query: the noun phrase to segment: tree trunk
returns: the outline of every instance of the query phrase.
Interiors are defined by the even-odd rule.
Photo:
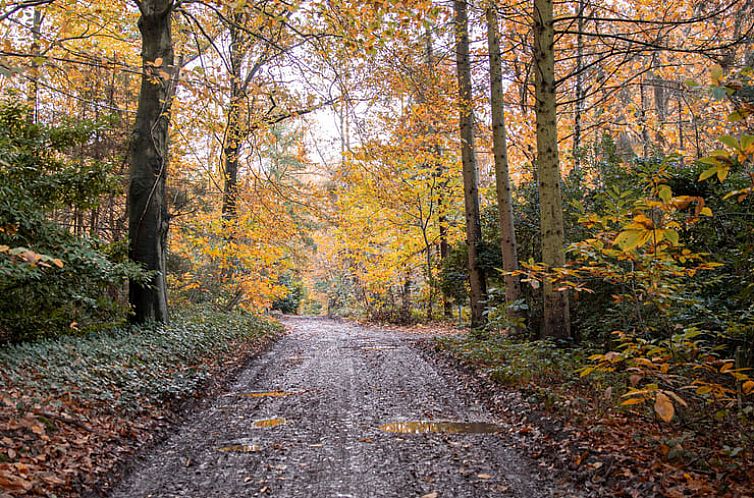
[[[503,260],[503,271],[510,272],[518,270],[518,261],[508,161],[502,71],[497,15],[494,6],[490,6],[486,12],[490,69],[491,103],[494,165],[495,171],[501,251]],[[506,302],[509,306],[520,298],[521,294],[518,276],[504,275]]]
[[[584,74],[584,64],[583,59],[584,45],[583,40],[585,0],[579,0],[576,8],[578,9],[577,15],[578,19],[577,24],[577,28],[578,32],[576,42],[576,80],[575,97],[576,101],[575,105],[574,128],[573,149],[572,153],[574,159],[572,174],[577,175],[581,168],[582,150],[582,117],[585,109]]]
[[[141,16],[138,24],[142,37],[142,50],[143,72],[136,119],[130,150],[130,163],[128,197],[129,239],[129,258],[154,274],[150,282],[143,284],[132,281],[129,288],[129,300],[133,308],[133,321],[139,323],[150,321],[166,322],[168,318],[165,261],[168,224],[165,189],[167,176],[169,111],[175,77],[174,57],[171,25],[173,0],[144,0],[139,5]]]
[[[560,186],[561,179],[559,170],[554,55],[553,0],[534,0],[534,54],[535,76],[535,101],[537,152],[537,173],[540,203],[541,219],[542,254],[543,262],[550,267],[561,267],[565,264],[564,241],[564,227]],[[565,338],[570,337],[569,303],[567,291],[557,291],[552,283],[544,282],[543,289],[544,312],[542,336]]]
[[[237,212],[237,191],[239,160],[242,137],[240,127],[242,96],[241,66],[243,55],[243,49],[238,26],[239,20],[237,17],[230,26],[230,65],[231,73],[230,78],[231,82],[226,129],[223,148],[224,184],[222,207],[222,216],[225,227],[225,236],[227,240],[232,240],[236,228]]]
[[[486,296],[486,285],[485,276],[478,262],[478,246],[481,241],[481,229],[478,190],[478,175],[474,144],[474,120],[472,96],[472,87],[469,56],[469,43],[467,9],[466,0],[454,0],[455,20],[456,65],[459,90],[460,130],[462,153],[465,211],[470,290],[471,312],[471,323],[474,328],[484,323],[483,307]]]
[[[438,217],[439,233],[439,239],[440,259],[444,262],[447,258],[449,254],[449,245],[447,235],[447,220],[445,214],[440,214]],[[453,319],[451,299],[447,292],[443,290],[443,316],[447,319]],[[438,212],[443,210],[442,204],[444,200],[441,194],[438,200]]]
[[[35,8],[33,12],[32,37],[31,53],[33,56],[31,62],[31,70],[29,74],[29,86],[27,92],[27,100],[30,111],[29,118],[30,122],[35,123],[38,121],[38,100],[39,88],[40,66],[38,59],[40,52],[40,45],[42,18],[42,14],[40,10]]]
[[[433,151],[438,161],[437,170],[436,175],[441,179],[437,193],[438,232],[439,238],[439,253],[441,265],[449,255],[448,230],[448,224],[445,209],[447,203],[445,198],[447,187],[447,180],[444,176],[446,172],[446,169],[442,162],[443,148],[438,144],[434,146]],[[429,78],[429,85],[436,86],[436,81],[434,66],[434,60],[431,30],[428,25],[425,34],[425,61]],[[443,317],[447,319],[453,319],[451,298],[443,288],[442,295]],[[434,124],[430,124],[429,129],[430,134],[434,135],[436,131]]]
[[[407,324],[411,323],[411,281],[410,274],[407,274],[405,278],[402,290],[402,302],[400,314],[400,323]]]

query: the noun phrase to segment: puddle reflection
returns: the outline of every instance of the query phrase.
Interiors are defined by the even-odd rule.
[[[229,445],[218,448],[218,451],[222,452],[245,453],[255,453],[261,451],[261,446],[254,444],[236,444],[232,445]]]
[[[405,422],[395,422],[383,424],[379,428],[381,431],[393,433],[430,433],[461,434],[465,433],[474,434],[494,433],[500,431],[501,427],[495,424],[480,422],[443,422],[421,421],[407,421]]]
[[[238,395],[242,397],[257,398],[262,398],[271,397],[273,398],[290,396],[299,393],[291,391],[286,391],[274,390],[272,391],[263,391],[242,393]]]

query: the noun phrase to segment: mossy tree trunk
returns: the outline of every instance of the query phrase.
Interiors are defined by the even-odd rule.
[[[541,217],[542,259],[544,263],[550,267],[561,267],[565,265],[564,236],[564,225],[561,195],[561,178],[559,169],[554,54],[553,0],[534,0],[534,49],[536,136],[537,146],[537,172]],[[542,335],[547,337],[566,338],[570,337],[569,301],[567,291],[559,291],[550,281],[543,284],[543,324]]]

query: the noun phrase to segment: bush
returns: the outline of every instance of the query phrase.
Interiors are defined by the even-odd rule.
[[[94,207],[102,195],[118,189],[118,179],[110,173],[113,164],[84,157],[78,151],[98,128],[99,124],[90,122],[72,122],[53,127],[28,122],[28,109],[16,103],[0,102],[0,295],[0,344],[50,336],[98,322],[123,319],[127,308],[117,298],[126,279],[146,280],[147,274],[125,259],[125,251],[118,251],[118,247],[83,235],[75,235],[58,217]]]

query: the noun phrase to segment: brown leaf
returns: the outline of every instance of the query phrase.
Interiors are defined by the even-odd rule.
[[[478,478],[488,480],[486,479],[491,479],[494,477],[490,474],[484,473],[479,473],[481,474],[477,474],[477,476]]]
[[[32,482],[19,476],[18,477],[0,469],[0,489],[11,491],[21,494],[23,494],[31,490],[32,486]]]
[[[656,398],[654,407],[655,411],[662,420],[669,423],[672,419],[675,411],[674,406],[670,398],[662,392],[657,392]]]

